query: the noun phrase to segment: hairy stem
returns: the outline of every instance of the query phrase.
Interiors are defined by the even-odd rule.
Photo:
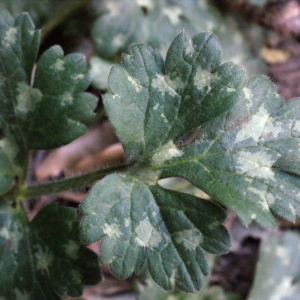
[[[88,173],[59,180],[37,184],[26,186],[28,185],[17,185],[7,193],[7,194],[3,196],[7,199],[15,199],[19,202],[27,199],[34,198],[38,198],[42,196],[54,194],[62,192],[75,190],[81,188],[93,185],[94,183],[107,175],[117,171],[121,171],[127,168],[127,165],[123,165],[121,166],[117,166],[105,168],[100,169],[92,171]]]

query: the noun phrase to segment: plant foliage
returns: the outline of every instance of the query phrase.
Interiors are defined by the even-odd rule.
[[[96,107],[96,98],[90,94],[84,92],[90,83],[85,58],[79,54],[71,54],[64,57],[62,49],[57,46],[51,48],[42,55],[36,67],[35,77],[32,73],[40,42],[40,31],[36,30],[28,14],[22,14],[14,20],[7,12],[1,10],[0,17],[0,42],[1,46],[0,53],[0,74],[1,98],[0,125],[2,134],[0,142],[0,161],[4,168],[0,170],[0,194],[4,193],[10,186],[14,175],[24,179],[24,166],[27,162],[28,151],[34,149],[48,149],[61,146],[70,142],[86,132],[86,127],[82,122],[90,118],[95,114],[91,111]]]
[[[231,62],[221,64],[221,51],[219,43],[213,34],[204,32],[191,37],[184,30],[173,41],[167,52],[165,61],[158,51],[144,44],[133,44],[123,56],[121,64],[113,67],[108,80],[109,91],[104,97],[104,104],[109,120],[124,148],[127,160],[126,165],[109,169],[110,175],[102,177],[106,169],[87,175],[82,185],[103,178],[96,183],[80,207],[83,216],[80,228],[84,241],[89,243],[101,240],[99,260],[101,264],[108,264],[117,278],[126,278],[140,271],[146,261],[152,278],[166,290],[179,289],[186,292],[197,292],[203,284],[203,277],[209,273],[205,252],[220,254],[230,250],[229,234],[222,224],[227,214],[221,205],[234,211],[246,225],[253,220],[266,227],[276,227],[276,215],[294,221],[300,214],[299,198],[300,192],[299,167],[300,97],[285,104],[267,77],[259,76],[247,80],[243,68]],[[39,190],[38,195],[57,192],[46,184],[40,188],[25,185],[30,150],[51,149],[69,143],[86,132],[85,122],[93,116],[97,98],[84,92],[90,83],[85,58],[78,54],[65,55],[58,45],[44,52],[36,63],[40,40],[40,32],[36,30],[30,17],[25,12],[15,19],[2,10],[0,16],[0,223],[0,272],[0,296],[9,299],[56,299],[61,295],[77,296],[81,294],[83,284],[93,284],[101,279],[96,256],[81,245],[75,210],[51,205],[44,208],[30,223],[21,202]],[[158,0],[153,7],[147,7],[153,2],[137,1],[140,18],[153,18],[151,10],[162,12],[161,20],[166,36],[174,35],[169,23],[185,24],[189,10],[182,7],[182,13]],[[147,33],[142,25],[139,29],[127,9],[133,2],[128,0],[124,12],[125,19],[111,14],[122,6],[120,1],[111,1],[109,19],[102,19],[98,22],[118,27],[118,21],[130,33],[126,38],[128,43]],[[192,195],[163,188],[158,180],[170,177],[182,177],[214,198],[216,202],[201,199]],[[112,46],[112,56],[123,50],[117,41]],[[147,37],[154,44],[161,39],[160,34],[155,39],[150,32]],[[196,10],[193,0],[184,3]]]
[[[146,43],[159,50],[164,59],[170,44],[180,31],[185,30],[193,35],[203,31],[212,31],[220,39],[224,55],[224,60],[232,60],[243,65],[251,75],[264,73],[264,64],[259,59],[253,57],[253,47],[249,47],[246,37],[250,35],[255,42],[257,48],[260,48],[261,42],[262,31],[249,25],[241,24],[234,18],[227,14],[221,15],[214,5],[210,1],[204,0],[194,0],[182,1],[166,0],[142,1],[128,0],[124,1],[118,0],[107,0],[103,1],[93,1],[93,7],[99,16],[93,25],[92,32],[92,36],[97,53],[91,60],[91,74],[93,85],[101,89],[107,89],[107,78],[113,63],[118,62],[120,54],[125,51],[133,43]]]
[[[300,184],[297,165],[299,156],[299,98],[284,104],[270,81],[264,77],[254,77],[247,81],[242,68],[230,62],[220,65],[221,57],[219,44],[214,36],[208,33],[197,34],[191,39],[187,33],[181,32],[169,47],[165,63],[157,51],[146,45],[132,45],[122,59],[122,65],[113,67],[109,79],[110,93],[104,96],[104,104],[111,123],[123,145],[130,167],[126,173],[110,175],[96,184],[81,206],[81,212],[85,215],[82,225],[82,233],[89,243],[103,238],[100,251],[100,262],[109,264],[112,271],[117,277],[125,278],[140,270],[146,258],[152,278],[165,289],[178,288],[187,292],[198,291],[202,283],[201,275],[207,273],[205,260],[201,248],[216,255],[228,250],[228,235],[220,224],[224,217],[222,211],[216,205],[185,194],[166,190],[158,185],[158,179],[169,177],[181,177],[188,180],[227,207],[231,209],[247,224],[254,220],[267,227],[276,227],[276,214],[292,221],[299,213],[299,200]],[[190,144],[183,144],[182,136],[199,127],[198,135]]]
[[[260,249],[259,260],[257,267],[253,286],[250,294],[247,300],[264,299],[293,300],[299,299],[300,295],[299,273],[300,261],[299,253],[300,243],[299,234],[291,231],[287,231],[280,236],[276,236],[275,234],[270,234],[267,240],[262,245]]]
[[[90,83],[87,73],[87,67],[84,57],[76,53],[64,57],[61,48],[56,46],[46,51],[40,58],[33,76],[33,70],[40,42],[40,32],[36,30],[29,16],[25,13],[14,19],[4,11],[0,11],[0,18],[0,123],[1,138],[0,143],[0,207],[0,293],[1,299],[60,299],[59,295],[81,296],[83,284],[95,284],[100,280],[101,276],[95,254],[80,244],[78,224],[75,220],[76,210],[50,205],[41,211],[32,222],[28,221],[24,209],[18,202],[23,200],[21,194],[13,198],[2,195],[11,187],[14,177],[23,185],[27,168],[29,150],[54,148],[70,142],[84,133],[86,128],[83,122],[94,115],[92,110],[96,104],[96,98],[84,91]]]
[[[83,284],[95,284],[99,281],[101,277],[95,254],[81,245],[79,239],[79,229],[76,220],[76,210],[71,208],[65,208],[59,207],[55,204],[49,205],[45,208],[29,223],[22,208],[14,209],[10,205],[3,204],[0,208],[0,271],[2,275],[0,279],[0,296],[10,300],[21,299],[43,299],[47,300],[52,299],[60,299],[59,295],[79,296],[82,294]]]

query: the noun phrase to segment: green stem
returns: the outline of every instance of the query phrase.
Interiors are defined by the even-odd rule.
[[[28,199],[33,198],[38,198],[42,196],[60,193],[62,192],[75,190],[81,188],[93,185],[97,181],[105,176],[117,171],[121,171],[127,168],[129,166],[124,165],[120,166],[117,166],[99,169],[92,171],[88,173],[76,176],[54,181],[26,186],[27,185],[18,185],[7,193],[5,196],[6,199],[14,199],[18,202]]]

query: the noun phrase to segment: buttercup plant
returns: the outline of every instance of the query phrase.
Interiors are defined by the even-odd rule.
[[[51,149],[71,142],[86,131],[85,121],[93,117],[97,101],[93,95],[84,92],[90,83],[84,56],[77,54],[64,55],[60,47],[54,45],[37,60],[36,72],[32,75],[41,36],[26,13],[14,19],[6,12],[0,11],[0,90],[1,94],[0,187],[1,196],[0,221],[0,287],[0,296],[4,299],[59,299],[62,295],[79,296],[85,284],[95,284],[101,280],[99,264],[108,264],[113,274],[120,279],[140,272],[146,261],[152,278],[163,288],[169,290],[176,288],[186,292],[198,292],[203,282],[203,277],[209,273],[205,252],[220,254],[230,250],[229,234],[222,224],[226,217],[226,212],[219,204],[234,211],[246,225],[254,220],[264,227],[276,228],[276,215],[292,221],[299,215],[300,185],[299,173],[300,101],[298,97],[285,104],[268,78],[259,75],[247,80],[243,68],[231,62],[221,64],[221,50],[218,40],[210,33],[204,32],[191,37],[184,31],[178,34],[170,46],[164,61],[158,51],[144,44],[133,44],[123,56],[121,64],[113,66],[108,80],[109,92],[104,95],[104,106],[110,122],[124,148],[126,159],[125,165],[104,168],[73,177],[37,185],[26,185],[29,151],[36,149]],[[88,186],[94,185],[80,207],[82,218],[80,225],[76,220],[76,210],[51,204],[42,209],[32,221],[28,220],[22,202],[27,199]],[[159,185],[159,180],[168,177],[184,178],[216,199],[217,203],[187,194],[166,189]],[[80,237],[86,244],[101,240],[99,258],[83,246]],[[196,129],[196,136],[187,144],[185,138]]]

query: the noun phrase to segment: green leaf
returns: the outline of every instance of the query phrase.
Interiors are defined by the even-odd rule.
[[[40,59],[38,63],[35,75],[35,79],[33,87],[38,89],[44,97],[37,104],[36,108],[31,117],[29,126],[33,129],[28,133],[28,141],[32,149],[46,148],[54,148],[70,142],[82,135],[86,132],[86,126],[81,123],[91,118],[94,116],[93,109],[94,110],[98,99],[89,93],[83,93],[91,83],[87,74],[87,64],[84,56],[80,54],[70,54],[64,57],[62,49],[58,46],[54,46],[45,52]]]
[[[105,1],[94,1],[94,9],[100,16],[94,24],[92,31],[92,36],[97,50],[101,57],[108,58],[112,58],[116,55],[126,51],[128,46],[135,42],[144,42],[160,50],[161,52],[166,53],[169,44],[180,31],[184,28],[188,31],[194,33],[206,30],[211,30],[218,25],[216,21],[218,15],[215,9],[202,0],[199,4],[195,0],[183,1],[158,0],[150,1],[118,0],[107,0]]]
[[[300,255],[299,257],[300,240],[299,233],[288,231],[281,236],[277,236],[274,234],[270,234],[267,241],[263,242],[260,249],[259,259],[255,275],[253,287],[247,300],[266,299],[291,300],[297,300],[300,296],[300,284],[299,280],[300,276]]]
[[[163,0],[142,1],[128,0],[124,1],[118,0],[107,0],[103,1],[94,1],[93,9],[100,15],[93,25],[92,34],[93,40],[96,47],[97,55],[90,60],[91,69],[90,73],[94,87],[101,89],[107,89],[108,66],[114,62],[119,62],[119,57],[132,43],[146,43],[159,50],[165,60],[169,45],[181,30],[185,30],[193,35],[203,31],[211,31],[220,39],[223,51],[224,61],[233,61],[243,66],[249,75],[266,74],[264,62],[259,58],[259,50],[263,45],[265,37],[262,29],[248,23],[244,23],[235,16],[225,13],[219,14],[220,3],[213,4],[206,0],[191,0],[185,1]]]
[[[82,295],[83,284],[95,284],[100,281],[101,277],[96,255],[91,251],[82,246],[79,241],[78,223],[74,221],[76,217],[76,210],[69,208],[64,208],[60,207],[55,204],[51,204],[45,208],[35,217],[31,223],[27,221],[23,209],[19,207],[15,209],[7,205],[1,205],[0,210],[0,270],[1,274],[0,283],[0,296],[6,299],[30,299],[34,300],[47,299],[60,299],[59,294],[64,295],[77,296]]]
[[[224,220],[226,215],[224,211],[209,201],[202,200],[190,195],[166,190],[158,186],[147,187],[143,182],[129,175],[112,174],[108,176],[97,184],[92,190],[80,208],[85,217],[81,225],[83,229],[83,237],[88,243],[102,238],[100,254],[100,263],[109,265],[111,270],[117,278],[127,278],[134,272],[138,273],[141,269],[146,258],[150,274],[157,283],[166,289],[171,290],[175,287],[187,292],[194,292],[200,289],[203,279],[203,275],[208,275],[208,269],[203,249],[212,253],[221,253],[228,251],[229,237],[226,230],[220,223]]]
[[[237,90],[246,78],[242,68],[230,62],[220,66],[221,55],[220,46],[211,33],[205,33],[194,36],[192,40],[186,32],[182,32],[173,42],[168,52],[165,65],[160,55],[149,46],[143,45],[137,45],[130,47],[127,54],[122,56],[122,67],[117,65],[112,69],[109,79],[110,94],[104,95],[104,102],[110,121],[122,143],[129,161],[137,161],[141,159],[152,159],[157,162],[166,159],[163,154],[169,149],[177,156],[182,153],[172,143],[185,134],[228,110],[238,100]]]
[[[63,52],[58,46],[54,47],[44,53],[38,62],[33,86],[32,72],[38,51],[40,39],[40,32],[35,27],[30,17],[25,13],[14,19],[4,11],[0,11],[0,129],[2,133],[0,143],[1,160],[6,167],[0,171],[0,181],[4,183],[0,188],[0,193],[5,192],[11,184],[12,177],[16,175],[22,180],[25,175],[23,174],[27,160],[28,151],[32,149],[45,149],[54,148],[70,142],[85,133],[86,127],[81,123],[95,115],[92,111],[96,105],[96,98],[89,94],[83,92],[88,86],[90,82],[87,73],[87,66],[83,56],[74,54],[63,57]],[[10,164],[14,166],[9,173]]]
[[[143,278],[143,283],[146,283],[146,288],[142,289],[139,299],[142,300],[154,300],[152,299],[159,300],[241,300],[239,296],[234,294],[226,294],[220,286],[210,286],[210,278],[206,276],[204,283],[200,292],[195,294],[188,294],[180,291],[168,292],[164,290],[159,286],[153,282],[150,277],[149,272],[146,272],[146,278]],[[214,255],[207,255],[208,265],[213,268],[214,262]]]
[[[233,211],[247,224],[254,220],[265,226],[276,227],[276,215],[293,220],[300,214],[299,199],[300,190],[299,169],[299,134],[300,98],[284,104],[271,82],[265,77],[254,77],[247,82],[242,68],[232,63],[221,64],[220,47],[214,36],[208,33],[199,34],[191,38],[183,31],[170,46],[165,63],[157,51],[146,45],[132,45],[122,59],[122,66],[115,66],[112,70],[109,79],[110,92],[104,96],[104,103],[110,121],[123,145],[130,167],[121,174],[110,175],[96,184],[80,207],[84,217],[82,223],[82,233],[86,241],[93,242],[103,238],[100,253],[100,262],[109,264],[116,277],[125,278],[140,270],[146,257],[150,272],[155,281],[167,290],[176,287],[184,291],[194,292],[200,289],[203,274],[207,273],[205,258],[199,248],[218,255],[228,250],[228,234],[220,224],[225,216],[219,208],[210,203],[205,209],[193,205],[203,205],[201,200],[185,194],[166,190],[157,185],[159,179],[170,177],[183,177]],[[189,132],[197,128],[198,133],[191,143],[186,142]],[[190,215],[187,210],[192,205],[198,213]],[[191,240],[198,241],[192,250],[188,247]],[[204,244],[203,236],[214,238]],[[200,216],[200,211],[205,211],[208,217]],[[187,263],[192,260],[192,266]]]
[[[263,77],[253,77],[246,85],[239,94],[240,100],[230,111],[203,125],[193,143],[185,148],[181,156],[172,160],[161,176],[179,176],[188,180],[237,213],[244,223],[250,223],[252,219],[267,227],[276,226],[276,220],[273,213],[293,221],[300,212],[299,201],[300,183],[297,170],[293,167],[293,163],[299,164],[298,132],[297,127],[299,116],[299,99],[295,99],[290,103],[283,105],[282,99],[278,96],[274,87],[268,79]]]
[[[149,166],[144,168],[155,174],[154,183],[160,178],[178,176],[186,179],[237,213],[245,224],[254,219],[262,225],[270,227],[277,225],[273,213],[293,221],[300,211],[299,202],[300,183],[298,179],[299,172],[296,166],[299,162],[299,99],[294,100],[285,105],[270,81],[263,77],[254,77],[247,82],[240,67],[227,63],[219,66],[219,52],[217,42],[213,36],[208,34],[197,34],[191,42],[184,32],[175,39],[170,48],[164,65],[158,58],[158,54],[150,48],[142,45],[133,46],[123,58],[123,67],[117,66],[111,72],[109,83],[112,94],[105,96],[104,101],[110,121],[114,128],[124,147],[128,160]],[[179,149],[175,144],[182,135],[202,125],[201,129],[192,144]],[[117,86],[117,79],[121,81]]]

